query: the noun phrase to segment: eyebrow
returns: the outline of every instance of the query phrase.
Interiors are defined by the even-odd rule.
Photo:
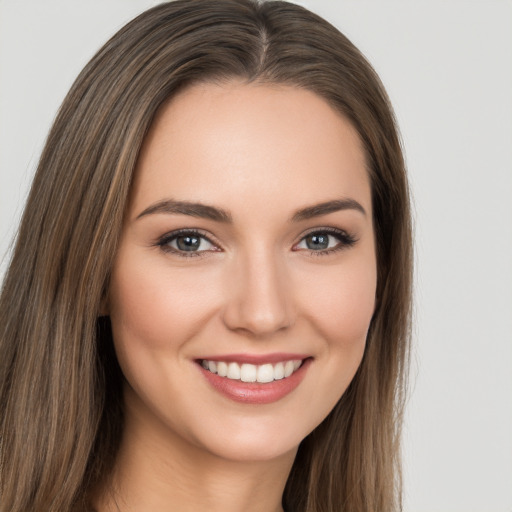
[[[166,214],[178,214],[207,219],[223,223],[233,223],[232,215],[227,211],[221,208],[196,202],[180,201],[169,199],[164,199],[150,206],[140,213],[136,218],[136,220],[148,215],[161,213]],[[299,209],[291,217],[290,222],[297,222],[329,214],[337,211],[348,210],[356,210],[366,216],[366,212],[362,205],[353,199],[347,198],[344,199],[332,200]]]
[[[300,209],[295,212],[291,219],[292,222],[298,222],[338,211],[347,210],[356,210],[366,216],[366,212],[361,204],[353,199],[347,198],[344,199],[332,200]]]
[[[203,204],[203,203],[184,201],[178,201],[170,199],[165,199],[152,205],[147,208],[137,216],[137,219],[148,215],[160,213],[171,214],[178,214],[201,218],[204,218],[219,222],[228,223],[232,223],[232,217],[230,213],[220,208]]]

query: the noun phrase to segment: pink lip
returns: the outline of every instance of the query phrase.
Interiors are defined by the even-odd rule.
[[[267,404],[278,401],[293,391],[300,384],[306,373],[312,361],[312,358],[306,358],[300,368],[288,377],[280,380],[275,380],[269,383],[248,383],[219,376],[205,369],[199,363],[197,366],[211,385],[219,392],[228,398],[234,401],[249,404]],[[292,357],[278,358],[275,362],[294,359],[305,359],[296,355]],[[232,361],[241,362],[250,362],[246,359],[242,359],[233,357]],[[208,360],[216,360],[228,362],[228,358],[216,358]],[[250,363],[253,364],[263,364],[270,361],[267,356],[262,363]]]

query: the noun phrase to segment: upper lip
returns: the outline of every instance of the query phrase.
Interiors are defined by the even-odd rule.
[[[227,354],[206,356],[198,359],[200,361],[204,360],[213,361],[232,362],[259,365],[270,363],[275,363],[292,360],[303,360],[311,356],[306,354],[290,353],[280,353],[258,354],[249,354],[245,353],[243,354]]]

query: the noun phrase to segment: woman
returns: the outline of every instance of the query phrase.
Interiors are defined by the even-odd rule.
[[[151,8],[118,32],[86,66],[64,101],[43,151],[1,296],[1,511],[63,510],[183,510],[390,511],[400,508],[399,436],[408,344],[411,265],[410,221],[405,170],[391,108],[378,77],[354,46],[328,23],[303,8],[282,2],[180,0]]]

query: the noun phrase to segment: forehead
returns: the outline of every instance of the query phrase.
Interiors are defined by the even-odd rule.
[[[285,210],[295,209],[299,206],[344,197],[351,197],[361,202],[367,211],[371,211],[370,187],[360,138],[350,123],[316,94],[298,87],[230,82],[225,84],[199,84],[186,89],[174,97],[160,109],[142,148],[136,171],[132,194],[131,209],[135,215],[154,201],[166,198],[204,202],[236,210],[237,205],[246,210],[248,206],[261,210],[277,203]]]

